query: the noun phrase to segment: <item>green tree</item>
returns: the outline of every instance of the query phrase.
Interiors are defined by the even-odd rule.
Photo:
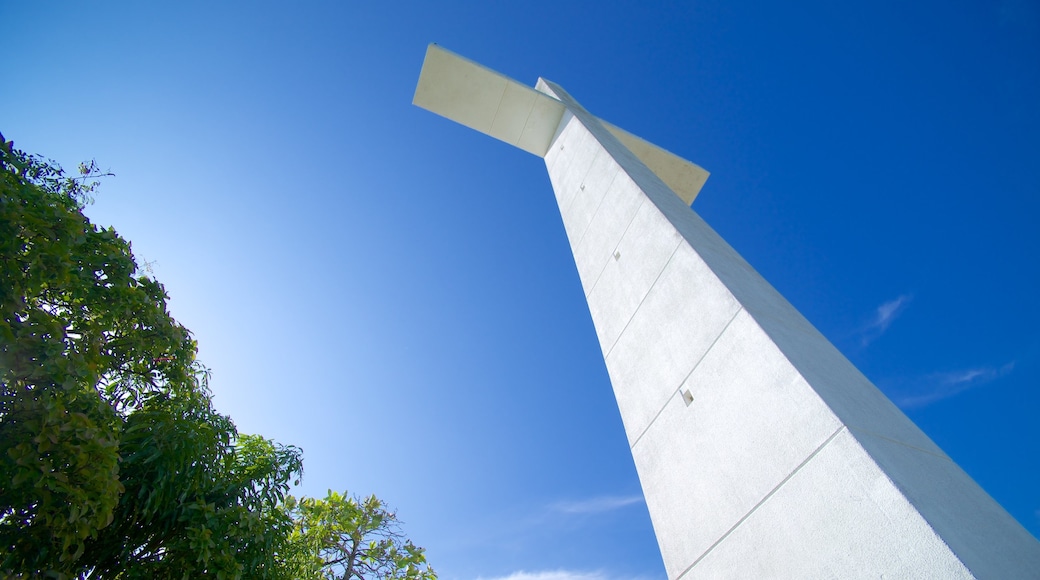
[[[293,541],[299,547],[297,568],[300,578],[336,580],[368,579],[397,579],[436,580],[436,574],[427,563],[423,550],[404,537],[395,514],[387,509],[384,503],[373,495],[365,498],[338,493],[330,490],[324,499],[304,498],[298,501],[290,497],[287,503],[295,521]]]
[[[394,514],[376,497],[361,499],[330,492],[324,500],[286,496],[290,483],[302,474],[301,450],[252,435],[240,435],[230,419],[213,409],[208,371],[197,362],[195,340],[168,314],[164,286],[139,272],[128,242],[111,229],[99,229],[81,213],[102,174],[94,163],[80,165],[79,176],[68,176],[55,164],[17,150],[0,135],[0,576],[19,578],[341,578],[382,578],[436,579],[421,550],[403,537]]]
[[[290,483],[302,470],[300,450],[253,436],[240,436],[231,420],[213,410],[205,369],[196,361],[196,345],[189,332],[168,314],[164,286],[139,272],[128,242],[111,229],[98,229],[80,211],[96,187],[97,165],[80,165],[80,176],[69,177],[55,164],[21,152],[0,136],[0,575],[18,577],[192,578],[292,577],[287,563],[293,555],[292,522],[282,503]]]

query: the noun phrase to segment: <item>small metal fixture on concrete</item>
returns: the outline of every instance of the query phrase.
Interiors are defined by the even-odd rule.
[[[702,168],[591,115],[558,85],[541,78],[533,89],[431,43],[412,103],[544,158],[591,313],[669,578],[1040,578],[1040,544],[918,428],[689,207],[709,176]]]

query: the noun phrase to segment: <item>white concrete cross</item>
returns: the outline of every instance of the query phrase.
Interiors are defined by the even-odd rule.
[[[584,290],[669,578],[1040,578],[1040,544],[918,428],[689,207],[709,175],[703,169],[591,115],[558,85],[540,78],[535,90],[431,43],[412,103],[544,158]]]

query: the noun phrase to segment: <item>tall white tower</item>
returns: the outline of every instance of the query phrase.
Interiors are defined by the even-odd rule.
[[[544,158],[590,310],[669,578],[1040,578],[1040,544],[921,431],[689,207],[709,175],[703,169],[591,115],[559,86],[540,78],[534,90],[433,44],[429,46],[413,100],[414,104]]]

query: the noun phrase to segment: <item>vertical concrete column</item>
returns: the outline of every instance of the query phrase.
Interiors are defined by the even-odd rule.
[[[688,208],[708,175],[703,169],[589,114],[558,85],[539,79],[537,91],[433,44],[428,49],[412,102],[545,160],[627,434],[669,578],[1040,578],[1040,544],[954,463],[695,213]]]
[[[1040,572],[1040,544],[951,460],[609,130],[557,85],[540,79],[537,89],[561,101],[566,109],[544,157],[615,394],[669,578],[1036,578]]]

